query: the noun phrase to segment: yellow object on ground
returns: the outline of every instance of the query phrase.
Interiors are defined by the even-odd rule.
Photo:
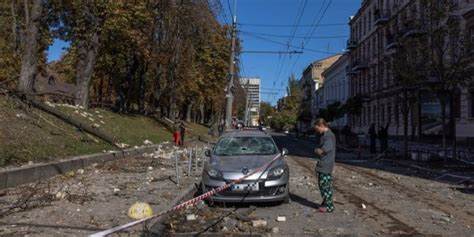
[[[150,205],[146,203],[142,202],[137,202],[133,204],[128,211],[128,216],[133,219],[141,219],[149,217],[153,215],[153,211]]]

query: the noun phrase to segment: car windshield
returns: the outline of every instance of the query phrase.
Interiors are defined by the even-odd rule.
[[[225,137],[220,139],[216,146],[214,150],[215,155],[222,156],[227,156],[250,155],[269,155],[277,153],[278,151],[273,141],[270,137]]]

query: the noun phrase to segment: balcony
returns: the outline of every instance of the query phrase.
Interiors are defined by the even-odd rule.
[[[385,53],[387,54],[391,54],[393,50],[395,50],[398,45],[398,44],[394,36],[390,34],[386,36],[386,40]]]
[[[385,24],[389,21],[391,15],[390,11],[382,10],[376,10],[374,14],[374,24],[377,26],[381,26]]]
[[[367,60],[363,59],[361,60],[357,60],[353,62],[352,67],[352,71],[356,72],[361,70],[366,69],[368,68],[368,64]]]
[[[347,49],[349,49],[349,50],[357,48],[358,45],[356,41],[354,40],[348,40],[347,43]]]
[[[422,24],[419,24],[414,21],[410,21],[410,22],[405,23],[403,29],[399,31],[400,37],[404,38],[413,37],[417,37],[422,35],[426,33],[426,31]]]

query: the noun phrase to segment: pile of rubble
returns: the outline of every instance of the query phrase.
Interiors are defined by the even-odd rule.
[[[188,148],[176,147],[168,143],[160,145],[154,152],[135,157],[93,165],[84,169],[78,169],[36,184],[31,184],[0,191],[0,222],[4,222],[8,233],[15,235],[32,234],[38,234],[47,236],[56,235],[66,236],[71,235],[87,235],[98,229],[104,229],[132,221],[127,212],[134,203],[141,202],[149,204],[155,214],[169,208],[169,202],[190,186],[198,182],[202,166],[204,149],[200,147]],[[76,228],[44,228],[34,227],[41,225],[71,226]],[[190,170],[189,168],[190,154],[193,154],[193,162]],[[7,232],[0,230],[0,235]]]

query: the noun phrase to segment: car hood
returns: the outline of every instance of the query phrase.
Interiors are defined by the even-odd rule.
[[[280,154],[272,154],[274,155],[269,155],[261,156],[263,155],[253,156],[215,156],[211,157],[210,162],[210,166],[215,169],[221,171],[225,179],[235,179],[245,176],[242,172],[244,168],[248,169],[249,173],[254,171],[256,169],[262,167],[272,161],[276,156],[280,156]],[[267,171],[274,167],[282,166],[286,163],[282,157],[273,162],[270,167],[266,171]],[[266,178],[266,172],[261,176],[261,171],[252,176],[247,179],[254,179],[254,176],[258,176],[262,178]]]

